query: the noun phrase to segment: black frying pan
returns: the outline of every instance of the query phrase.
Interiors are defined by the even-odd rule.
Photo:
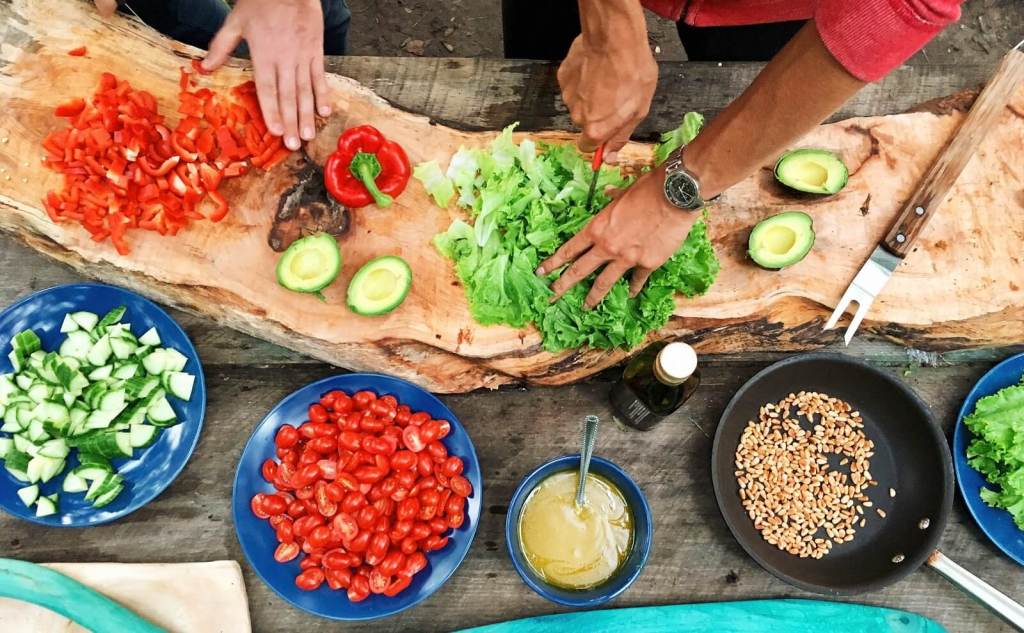
[[[936,548],[951,509],[954,485],[953,465],[947,442],[926,404],[908,387],[895,378],[863,362],[839,354],[815,353],[796,356],[772,365],[754,376],[735,394],[723,414],[715,436],[712,457],[712,477],[716,498],[724,519],[738,542],[761,566],[779,578],[802,589],[827,595],[847,595],[876,590],[904,578],[925,562],[1024,631],[1024,608],[940,554]],[[862,414],[866,435],[875,443],[875,453],[871,460],[871,474],[880,483],[865,493],[888,514],[883,520],[871,508],[866,527],[859,529],[853,541],[838,545],[823,559],[798,558],[765,542],[742,507],[735,475],[735,453],[747,422],[756,420],[761,406],[802,390],[823,392],[848,402]],[[889,487],[897,490],[896,498],[890,498]]]

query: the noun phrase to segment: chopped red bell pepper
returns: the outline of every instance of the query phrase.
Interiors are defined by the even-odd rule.
[[[336,150],[329,156],[324,168],[325,185],[328,191],[337,201],[350,208],[358,208],[374,203],[381,207],[386,207],[403,191],[411,174],[411,165],[405,152],[396,142],[387,140],[374,126],[362,125],[347,130],[339,137]]]
[[[78,98],[57,106],[55,113],[67,119],[69,127],[47,134],[42,143],[46,153],[43,164],[64,174],[64,188],[46,193],[42,207],[54,222],[74,221],[82,225],[96,242],[110,239],[119,253],[128,254],[127,231],[137,227],[173,236],[194,220],[222,221],[230,209],[226,197],[217,190],[224,178],[240,176],[248,171],[247,157],[257,156],[265,170],[279,163],[290,153],[277,137],[267,135],[251,81],[232,89],[232,93],[241,103],[229,101],[207,88],[192,89],[198,75],[205,74],[195,61],[190,68],[181,68],[179,112],[185,115],[169,130],[152,93],[133,89],[129,83],[104,72],[90,103]],[[215,205],[207,217],[198,209],[206,197]],[[255,143],[250,150],[246,145],[251,138]]]
[[[86,46],[81,46],[76,48],[69,50],[67,54],[71,56],[79,57],[87,55],[87,50]]]
[[[68,118],[76,116],[84,110],[86,104],[84,100],[79,97],[58,105],[55,109],[55,115],[59,117],[66,117]]]

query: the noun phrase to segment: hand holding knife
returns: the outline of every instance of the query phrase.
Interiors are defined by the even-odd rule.
[[[606,145],[602,144],[597,149],[594,154],[591,162],[592,174],[591,182],[585,206],[588,211],[591,210],[599,175],[600,169],[603,162],[603,158]]]

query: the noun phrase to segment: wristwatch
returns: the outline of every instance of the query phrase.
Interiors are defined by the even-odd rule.
[[[683,146],[671,152],[665,163],[666,167],[664,186],[664,192],[667,199],[672,205],[680,209],[692,212],[702,208],[709,202],[716,200],[719,196],[706,200],[701,196],[699,180],[683,166]]]

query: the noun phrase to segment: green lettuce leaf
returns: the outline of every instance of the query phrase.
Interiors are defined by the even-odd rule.
[[[1005,388],[978,401],[973,412],[963,420],[975,437],[967,448],[968,464],[984,475],[992,488],[985,487],[980,490],[981,499],[990,506],[1005,509],[1011,514],[1016,525],[1024,531],[1024,375],[1021,384]]]
[[[446,208],[455,194],[455,189],[451,180],[443,173],[435,159],[417,165],[413,171],[413,176],[422,183],[424,187],[437,205],[442,208]]]
[[[453,262],[466,294],[473,318],[483,324],[504,324],[519,328],[532,323],[540,330],[545,348],[553,352],[583,346],[606,348],[638,346],[652,330],[663,327],[674,311],[676,294],[692,297],[707,292],[718,274],[719,264],[707,234],[707,215],[697,222],[681,247],[666,264],[654,272],[638,298],[629,297],[627,281],[619,280],[602,303],[590,311],[582,306],[595,274],[551,304],[549,284],[557,275],[541,278],[534,273],[539,264],[584,227],[598,210],[611,201],[604,192],[605,186],[626,187],[633,183],[613,166],[601,167],[592,211],[585,204],[592,174],[588,161],[571,145],[537,144],[528,138],[516,145],[511,125],[494,139],[487,150],[461,148],[453,156],[445,175],[458,193],[457,204],[467,212],[472,224],[460,219],[434,238],[435,248]],[[671,133],[674,142],[687,143],[696,135],[703,118],[688,116],[682,128]]]
[[[673,151],[690,142],[700,131],[704,123],[704,116],[695,112],[688,112],[684,117],[680,126],[674,130],[661,134],[660,143],[655,147],[654,154],[656,166],[662,164]]]

